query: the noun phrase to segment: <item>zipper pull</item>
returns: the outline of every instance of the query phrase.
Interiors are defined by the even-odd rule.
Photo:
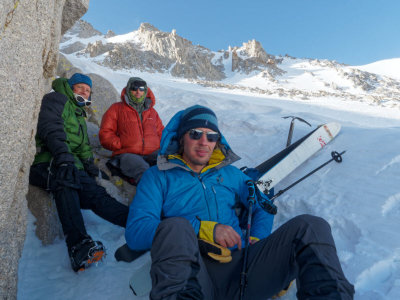
[[[199,174],[197,176],[202,185],[204,190],[206,190],[206,187],[201,178]]]
[[[214,186],[212,186],[212,190],[216,196],[216,192]]]

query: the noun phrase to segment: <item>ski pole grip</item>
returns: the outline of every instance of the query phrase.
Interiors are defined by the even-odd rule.
[[[277,212],[277,208],[275,204],[269,199],[264,199],[261,195],[261,193],[259,189],[254,185],[254,181],[251,181],[255,192],[255,197],[256,197],[259,204],[263,210],[273,215],[275,215]],[[247,180],[246,184],[248,182]]]
[[[256,190],[253,180],[247,180],[246,182],[248,189],[249,194],[247,198],[247,201],[250,203],[255,204]]]

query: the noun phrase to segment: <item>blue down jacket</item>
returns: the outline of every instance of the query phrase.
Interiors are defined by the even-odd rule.
[[[183,217],[190,221],[196,233],[199,233],[201,221],[213,221],[218,223],[232,226],[242,237],[242,245],[244,245],[244,238],[238,217],[234,211],[239,201],[247,208],[248,189],[246,183],[250,178],[237,168],[230,164],[241,158],[234,154],[223,136],[221,138],[221,150],[215,150],[210,160],[209,166],[205,167],[200,174],[194,172],[176,155],[179,146],[176,137],[176,131],[179,125],[181,115],[183,111],[179,111],[171,120],[163,131],[157,165],[152,167],[145,172],[137,188],[136,194],[130,206],[125,236],[129,247],[134,250],[146,250],[151,248],[156,229],[162,220],[169,217]],[[261,239],[267,237],[271,232],[273,220],[273,215],[267,213],[256,203],[253,208],[251,236]]]

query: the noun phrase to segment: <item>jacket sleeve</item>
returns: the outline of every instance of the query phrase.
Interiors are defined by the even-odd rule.
[[[65,105],[68,99],[64,94],[53,92],[44,96],[42,102],[38,120],[37,131],[37,135],[44,143],[54,158],[54,163],[57,165],[69,162],[74,164],[74,158],[67,142],[67,135],[64,126],[64,121],[62,117]]]
[[[253,209],[251,229],[251,236],[256,238],[261,239],[265,238],[271,234],[274,219],[274,215],[268,213],[261,208],[257,200],[254,206],[253,204]],[[249,205],[247,199],[249,194],[248,189],[246,181],[252,179],[243,173],[242,174],[243,178],[243,182],[241,194],[241,201],[248,209]],[[269,198],[261,192],[261,197]]]
[[[106,149],[113,151],[119,150],[121,147],[121,143],[120,138],[117,133],[118,108],[117,104],[113,104],[106,112],[103,116],[100,128],[99,135],[99,139],[102,146]]]
[[[158,226],[161,221],[161,215],[163,203],[163,194],[162,190],[163,182],[162,172],[155,166],[146,171],[143,175],[137,187],[136,194],[129,208],[129,212],[126,226],[125,237],[129,248],[136,250],[146,250],[150,249],[152,244],[155,233]]]
[[[156,126],[157,134],[161,140],[162,132],[164,128],[163,124],[157,112],[154,107],[154,106],[156,102],[155,96],[149,86],[147,93],[146,97],[147,97],[151,99],[153,103],[153,107],[156,117]]]
[[[159,113],[156,113],[157,119],[156,118],[156,123],[157,133],[161,140],[162,132],[164,128],[163,124],[158,114]]]

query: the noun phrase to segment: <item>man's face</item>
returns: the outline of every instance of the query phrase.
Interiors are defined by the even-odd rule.
[[[207,137],[206,132],[214,132],[213,130],[206,128],[196,128],[197,131],[202,131],[203,133],[199,139],[194,139],[190,136],[189,132],[185,133],[183,137],[183,158],[194,171],[197,172],[201,171],[201,169],[207,165],[209,161],[214,149],[216,145],[216,141],[214,142],[210,142]]]
[[[143,95],[146,89],[146,82],[139,80],[134,80],[136,81],[132,82],[130,90],[131,95],[135,97],[136,99],[140,99]]]
[[[145,92],[140,90],[140,89],[135,90],[137,91],[133,90],[129,91],[131,92],[131,96],[132,94],[136,99],[140,99],[143,95],[144,93]]]
[[[79,83],[74,85],[73,86],[73,91],[74,93],[79,95],[86,99],[89,99],[91,93],[91,89],[90,86],[84,83]]]

